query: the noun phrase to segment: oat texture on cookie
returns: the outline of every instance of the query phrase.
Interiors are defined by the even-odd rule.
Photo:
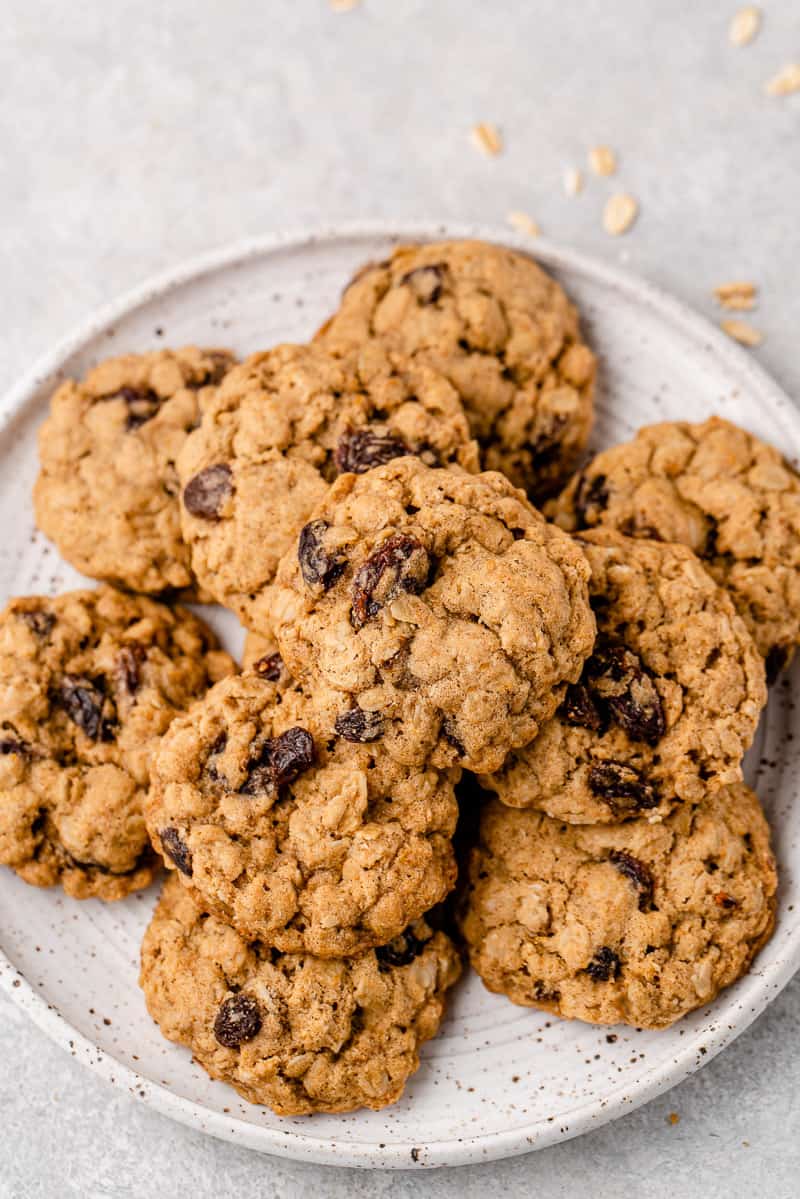
[[[26,882],[43,887],[60,883],[70,896],[117,899],[148,884],[155,868],[142,812],[154,746],[176,714],[234,666],[207,628],[188,612],[103,587],[95,591],[76,591],[53,599],[34,597],[12,600],[0,617],[0,862],[12,867]]]
[[[86,575],[149,594],[191,588],[194,584],[189,552],[181,536],[176,458],[215,388],[234,361],[228,351],[189,348],[122,355],[99,364],[80,381],[62,383],[52,398],[50,414],[39,432],[40,473],[33,493],[37,523],[70,563]]]
[[[189,438],[179,460],[183,533],[191,548],[193,568],[206,589],[221,603],[234,610],[248,629],[267,634],[271,628],[268,590],[281,557],[333,480],[343,472],[361,473],[378,464],[412,453],[432,465],[456,464],[476,471],[477,453],[460,400],[448,380],[424,364],[403,363],[385,353],[364,369],[355,357],[336,356],[321,346],[286,345],[255,355],[230,372],[199,428]]]
[[[588,564],[580,547],[541,516],[506,478],[492,471],[479,475],[429,468],[416,459],[406,457],[359,476],[344,475],[335,483],[281,563],[272,597],[272,618],[283,658],[293,675],[337,692],[341,720],[364,720],[375,726],[382,748],[402,763],[494,771],[512,748],[526,744],[555,709],[568,682],[575,682],[594,642],[595,624],[587,596]]]
[[[641,818],[621,825],[567,825],[536,811],[510,809],[493,799],[482,812],[480,842],[472,855],[469,886],[462,900],[461,923],[473,966],[489,989],[506,995],[515,1003],[543,1008],[562,1016],[603,1024],[622,1022],[638,1027],[663,1028],[712,999],[747,970],[755,954],[770,937],[774,923],[776,876],[767,823],[755,795],[740,783],[680,808],[658,825]]]
[[[531,744],[510,755],[499,772],[481,777],[481,783],[512,807],[537,807],[555,818],[576,823],[614,822],[639,816],[658,821],[680,802],[699,800],[707,790],[742,780],[741,758],[751,743],[766,697],[763,661],[726,591],[718,587],[691,550],[684,546],[627,538],[613,530],[600,528],[577,536],[591,567],[590,596],[598,627],[598,638],[578,682],[570,685],[557,712]]]
[[[153,842],[187,887],[244,934],[288,952],[308,952],[327,957],[348,955],[393,940],[406,926],[444,898],[454,885],[456,870],[451,841],[458,815],[454,789],[457,773],[405,767],[392,760],[376,741],[381,729],[369,719],[340,718],[319,692],[311,699],[300,687],[276,684],[254,672],[224,680],[172,727],[161,743],[145,814]]]
[[[446,993],[460,974],[459,956],[449,938],[420,919],[391,944],[344,960],[273,952],[257,941],[249,942],[190,896],[174,877],[168,881],[143,942],[140,981],[149,1011],[167,1038],[185,1045],[212,1077],[230,1083],[247,1101],[266,1104],[280,1115],[349,1111],[361,1107],[379,1109],[398,1100],[410,1075],[418,1069],[420,1045],[437,1033],[444,1011]]]
[[[586,445],[593,419],[594,355],[582,339],[577,312],[558,283],[525,254],[485,242],[460,241],[398,247],[387,261],[364,266],[345,291],[339,309],[316,335],[327,345],[358,352],[367,359],[379,347],[389,346],[414,360],[428,361],[452,382],[464,404],[474,436],[480,441],[483,469],[499,470],[538,501],[559,487]]]

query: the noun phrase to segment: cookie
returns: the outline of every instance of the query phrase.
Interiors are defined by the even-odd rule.
[[[528,742],[557,706],[567,682],[576,680],[594,641],[595,626],[587,595],[588,563],[571,538],[546,522],[507,479],[493,471],[478,475],[428,468],[418,460],[405,457],[360,476],[341,476],[281,563],[272,597],[274,628],[285,663],[296,678],[306,676],[339,693],[342,719],[359,717],[380,728],[381,745],[399,761],[412,765],[461,766],[474,770],[496,770],[509,750]]]
[[[91,370],[82,381],[62,383],[52,398],[50,414],[39,432],[40,473],[33,491],[37,524],[70,563],[85,575],[151,594],[194,586],[189,551],[180,532],[179,485],[174,461],[212,392],[234,360],[227,351],[187,348],[113,357]]]
[[[552,518],[570,531],[601,525],[613,527],[631,536],[653,538],[690,545],[719,584],[727,589],[765,659],[770,682],[791,659],[800,636],[800,477],[774,448],[725,420],[714,417],[702,423],[666,422],[641,429],[633,441],[600,453],[569,485],[552,507]]]
[[[596,529],[577,538],[591,566],[590,595],[598,626],[597,642],[578,682],[570,686],[558,711],[531,744],[510,755],[499,773],[481,776],[481,783],[511,806],[540,808],[556,819],[577,823],[615,822],[637,816],[661,820],[678,802],[699,800],[707,790],[742,780],[741,759],[751,742],[766,698],[763,661],[727,593],[717,586],[692,552],[684,546],[627,538],[610,529]]]
[[[54,598],[32,597],[12,600],[0,616],[0,863],[11,866],[26,882],[42,887],[60,883],[72,897],[117,899],[148,884],[155,868],[142,813],[154,744],[179,711],[234,665],[219,649],[211,632],[187,611],[101,587],[95,591],[78,591]]]
[[[451,940],[419,920],[392,944],[345,960],[273,952],[258,941],[249,943],[224,922],[198,905],[172,876],[167,883],[143,941],[140,982],[149,1012],[167,1038],[187,1046],[210,1076],[228,1083],[251,1103],[266,1104],[280,1116],[349,1111],[361,1107],[379,1109],[398,1100],[409,1077],[418,1069],[420,1046],[437,1033],[444,1011],[445,995],[460,973],[459,959]]]
[[[154,845],[200,899],[245,935],[286,952],[306,952],[327,957],[350,955],[387,942],[446,896],[455,883],[456,866],[451,841],[458,816],[454,790],[457,775],[400,766],[380,749],[377,724],[349,713],[337,721],[318,692],[311,700],[298,685],[282,687],[257,674],[247,673],[223,681],[171,727],[159,748],[145,814]]]
[[[643,1028],[664,1028],[708,1001],[746,972],[755,954],[769,938],[773,929],[777,880],[768,827],[756,796],[741,783],[680,808],[658,825],[641,818],[622,825],[567,826],[539,812],[507,809],[495,799],[483,810],[480,845],[473,851],[470,884],[460,916],[472,963],[489,990],[504,994],[516,1003],[599,1024],[624,1023]]]
[[[203,586],[221,603],[235,611],[246,627],[267,634],[271,626],[267,590],[281,557],[337,475],[345,471],[364,472],[374,465],[414,452],[432,463],[454,463],[477,470],[477,454],[460,401],[450,383],[426,366],[388,362],[368,377],[360,373],[354,359],[344,360],[321,347],[284,345],[252,357],[229,374],[199,428],[188,440],[179,459],[184,537],[191,546],[193,567]]]
[[[501,471],[538,501],[559,487],[586,445],[593,419],[594,355],[582,340],[577,313],[560,286],[529,257],[503,247],[476,241],[457,241],[398,247],[388,261],[366,266],[345,290],[339,310],[318,333],[320,341],[340,349],[357,350],[367,361],[377,348],[389,347],[412,359],[427,361],[446,376],[457,390],[467,412],[472,433],[480,441],[483,469]]]

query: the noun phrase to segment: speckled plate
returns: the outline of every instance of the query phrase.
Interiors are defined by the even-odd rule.
[[[800,713],[793,712],[787,680],[774,691],[747,770],[772,819],[781,878],[778,930],[746,979],[666,1033],[603,1029],[552,1019],[488,994],[474,975],[458,985],[443,1032],[424,1050],[422,1066],[399,1104],[381,1113],[286,1119],[245,1103],[228,1087],[210,1081],[185,1050],[165,1042],[148,1016],[137,983],[139,943],[156,896],[156,888],[117,904],[67,901],[60,892],[28,888],[9,871],[0,869],[0,984],[52,1038],[79,1060],[160,1111],[202,1131],[263,1151],[321,1163],[408,1168],[459,1164],[513,1155],[571,1137],[616,1118],[681,1080],[717,1053],[751,1022],[800,966],[800,920],[797,913],[800,864],[800,804],[795,802]],[[531,242],[489,230],[414,228],[392,237],[385,227],[360,228],[299,238],[270,238],[209,257],[138,290],[54,350],[0,405],[0,584],[2,596],[63,590],[81,582],[33,528],[30,494],[36,471],[35,433],[54,383],[112,353],[190,342],[230,345],[241,354],[283,340],[305,340],[336,305],[341,287],[359,264],[384,257],[394,242],[442,236],[484,236],[529,251]],[[746,355],[703,320],[653,288],[595,261],[537,240],[535,254],[557,274],[583,311],[586,330],[602,361],[595,446],[629,437],[638,425],[669,417],[701,419],[715,411],[743,424],[794,456],[800,447],[800,416],[786,396]],[[222,610],[206,610],[233,651],[239,650],[241,632]]]

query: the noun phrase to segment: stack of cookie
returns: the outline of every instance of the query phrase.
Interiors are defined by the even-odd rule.
[[[115,360],[57,391],[42,435],[36,518],[70,561],[106,586],[56,600],[15,600],[0,620],[1,725],[0,857],[30,881],[114,899],[150,881],[156,852],[171,872],[143,944],[141,981],[149,1009],[167,1037],[187,1045],[210,1074],[282,1114],[383,1106],[397,1099],[443,1015],[446,993],[460,973],[459,935],[485,985],[520,1002],[584,1020],[664,1027],[741,975],[772,930],[776,881],[767,826],[740,768],[766,700],[765,672],[786,665],[800,636],[800,480],[775,451],[724,422],[662,426],[598,457],[555,498],[589,439],[595,361],[564,291],[526,256],[478,242],[405,247],[355,276],[337,312],[309,345],[283,345],[236,363],[224,351],[164,351]],[[238,675],[196,618],[163,600],[179,593],[229,607],[250,632]],[[474,842],[459,886],[454,836],[460,809]]]

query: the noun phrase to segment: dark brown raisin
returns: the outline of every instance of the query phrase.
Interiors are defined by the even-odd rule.
[[[346,566],[346,558],[337,552],[329,553],[325,548],[323,542],[329,526],[324,520],[318,519],[307,523],[300,533],[298,545],[298,559],[305,584],[312,588],[320,587],[326,592],[342,574]]]
[[[65,675],[61,681],[55,696],[56,702],[63,708],[67,715],[92,741],[109,741],[113,739],[116,720],[113,704],[105,695],[105,683],[102,677],[93,679],[83,676]]]
[[[648,867],[638,859],[624,851],[612,850],[609,856],[610,860],[619,872],[632,883],[639,896],[639,908],[643,911],[652,900],[654,887],[652,874]]]
[[[596,652],[587,664],[584,675],[594,698],[607,708],[611,716],[624,730],[631,739],[645,742],[651,746],[657,744],[665,732],[666,724],[662,703],[653,679],[634,652],[621,644],[603,648]]]
[[[422,266],[411,271],[399,279],[400,285],[407,286],[412,290],[418,302],[422,305],[428,305],[436,302],[441,296],[446,271],[446,267],[444,263]]]
[[[714,558],[717,554],[717,548],[719,529],[719,525],[715,518],[707,516],[708,526],[705,541],[702,551],[700,551],[700,556],[707,559]]]
[[[117,658],[116,665],[116,674],[119,686],[129,697],[133,697],[141,687],[142,677],[142,668],[147,659],[147,649],[138,642],[131,642],[122,648]]]
[[[183,497],[183,505],[192,516],[207,520],[218,520],[225,501],[233,493],[233,481],[231,467],[225,463],[219,463],[205,468],[193,477],[184,488]]]
[[[23,757],[28,755],[30,747],[26,742],[16,737],[4,735],[0,737],[0,755],[6,755],[15,754]]]
[[[128,430],[136,429],[151,419],[159,410],[163,401],[161,397],[151,388],[136,388],[125,386],[116,391],[99,398],[103,401],[123,400],[128,409],[126,424]]]
[[[631,811],[646,810],[658,806],[659,800],[655,788],[635,770],[621,763],[610,761],[594,763],[590,768],[588,781],[591,791],[598,797],[606,800],[615,811],[623,813]]]
[[[598,732],[603,729],[605,722],[586,685],[582,681],[568,686],[564,700],[560,708],[560,714],[568,723]]]
[[[609,498],[606,476],[601,473],[591,477],[582,475],[575,492],[574,506],[579,528],[585,528],[597,524],[601,514],[607,506]]]
[[[359,568],[354,577],[352,586],[353,602],[351,610],[351,622],[354,629],[359,630],[368,620],[376,615],[382,606],[402,593],[419,594],[427,587],[431,570],[430,558],[423,545],[414,537],[404,534],[394,534],[382,543]]]
[[[596,952],[586,969],[587,974],[596,982],[605,982],[618,977],[621,967],[621,961],[619,957],[610,947],[604,946]]]
[[[560,992],[557,990],[550,990],[542,980],[536,980],[534,987],[534,997],[537,1002],[550,1003],[557,1003],[560,999]]]
[[[786,646],[778,645],[774,645],[768,650],[765,661],[766,674],[766,678],[768,685],[774,684],[778,677],[786,666],[789,660],[790,652]]]
[[[531,468],[535,470],[540,470],[549,465],[558,458],[562,450],[563,431],[568,419],[564,416],[554,416],[549,428],[539,434],[535,441],[530,444]]]
[[[283,659],[278,651],[263,657],[254,663],[252,669],[261,677],[269,681],[279,681],[284,669]]]
[[[359,474],[397,458],[405,456],[413,452],[402,438],[388,430],[367,426],[359,429],[348,428],[340,439],[336,452],[336,464],[339,471]]]
[[[225,1000],[218,1010],[214,1023],[214,1034],[217,1041],[225,1047],[233,1049],[253,1039],[263,1026],[261,1012],[257,999],[241,991]]]
[[[242,793],[249,795],[263,795],[295,779],[312,766],[315,759],[315,749],[313,739],[308,731],[299,727],[294,727],[274,738],[256,741],[249,764],[247,777],[241,789]]]
[[[56,617],[51,613],[40,610],[34,611],[21,611],[16,614],[26,624],[37,639],[45,642],[56,622]]]
[[[714,895],[714,899],[715,903],[724,909],[731,910],[739,905],[735,899],[725,892],[720,892]]]
[[[170,858],[180,872],[191,878],[193,871],[192,852],[182,839],[178,831],[173,825],[160,830],[159,835],[163,852]]]
[[[375,952],[380,971],[384,972],[393,967],[402,967],[411,963],[423,950],[427,941],[418,938],[410,927],[386,945],[376,948]]]
[[[335,730],[338,735],[351,742],[371,742],[382,736],[384,723],[381,714],[375,711],[366,711],[357,706],[337,715],[335,722]]]

